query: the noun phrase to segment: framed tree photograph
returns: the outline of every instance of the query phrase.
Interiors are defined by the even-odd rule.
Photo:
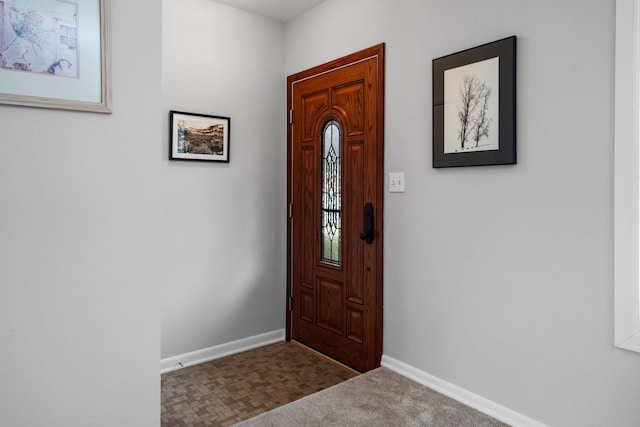
[[[433,168],[449,167],[516,164],[516,36],[507,38],[442,57],[433,60]]]
[[[169,160],[187,160],[206,161],[229,162],[230,134],[230,118],[218,116],[198,114],[175,111],[170,111],[170,135]]]
[[[110,66],[109,0],[0,0],[0,103],[14,105],[107,113],[111,113]]]

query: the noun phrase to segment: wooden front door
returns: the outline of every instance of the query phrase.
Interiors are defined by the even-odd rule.
[[[383,181],[383,59],[384,45],[379,45],[288,77],[288,105],[290,116],[288,132],[288,190],[289,212],[288,243],[288,295],[287,336],[362,372],[379,367],[382,350],[382,231]]]

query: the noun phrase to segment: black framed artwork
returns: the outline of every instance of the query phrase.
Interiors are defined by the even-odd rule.
[[[433,168],[451,167],[516,164],[516,36],[506,38],[442,57],[433,60]]]
[[[226,117],[175,111],[170,111],[170,127],[169,160],[185,160],[229,162],[230,134],[230,118]]]

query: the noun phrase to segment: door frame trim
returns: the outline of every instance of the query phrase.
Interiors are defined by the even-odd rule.
[[[375,359],[379,365],[382,354],[383,324],[383,224],[384,198],[384,54],[385,44],[382,43],[291,75],[287,77],[287,109],[286,113],[287,127],[287,266],[285,311],[286,325],[285,340],[291,342],[291,320],[292,312],[290,304],[292,297],[292,241],[293,237],[291,211],[293,190],[292,175],[292,127],[293,123],[291,119],[293,89],[293,85],[302,81],[358,63],[376,57],[377,61],[376,150],[376,179],[375,188],[377,204],[374,218],[376,234],[376,260],[377,266],[375,279],[376,285],[375,330]]]

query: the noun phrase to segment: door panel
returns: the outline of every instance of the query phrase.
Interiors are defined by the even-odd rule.
[[[320,277],[318,281],[317,291],[318,289],[317,302],[318,313],[317,320],[317,325],[322,327],[340,336],[343,334],[342,317],[344,300],[343,296],[343,284],[340,282]]]
[[[379,366],[382,349],[382,211],[383,177],[383,44],[288,77],[288,104],[292,117],[288,131],[288,196],[290,207],[288,234],[288,286],[289,308],[287,316],[287,338],[297,340],[360,371],[366,371]],[[374,206],[374,240],[369,244],[359,236],[363,230],[363,208],[368,202]]]
[[[348,229],[352,230],[353,238],[348,240],[349,245],[346,251],[346,257],[351,263],[351,267],[348,271],[347,284],[347,298],[349,302],[362,305],[364,303],[363,286],[363,277],[362,272],[364,268],[364,245],[359,236],[362,226],[362,214],[358,215],[362,210],[365,203],[364,196],[359,188],[365,177],[365,166],[366,162],[364,141],[356,141],[347,147],[345,166],[345,173],[346,177],[345,181],[349,186],[346,192],[349,196],[345,201],[348,205],[348,212],[352,213],[348,218]]]

